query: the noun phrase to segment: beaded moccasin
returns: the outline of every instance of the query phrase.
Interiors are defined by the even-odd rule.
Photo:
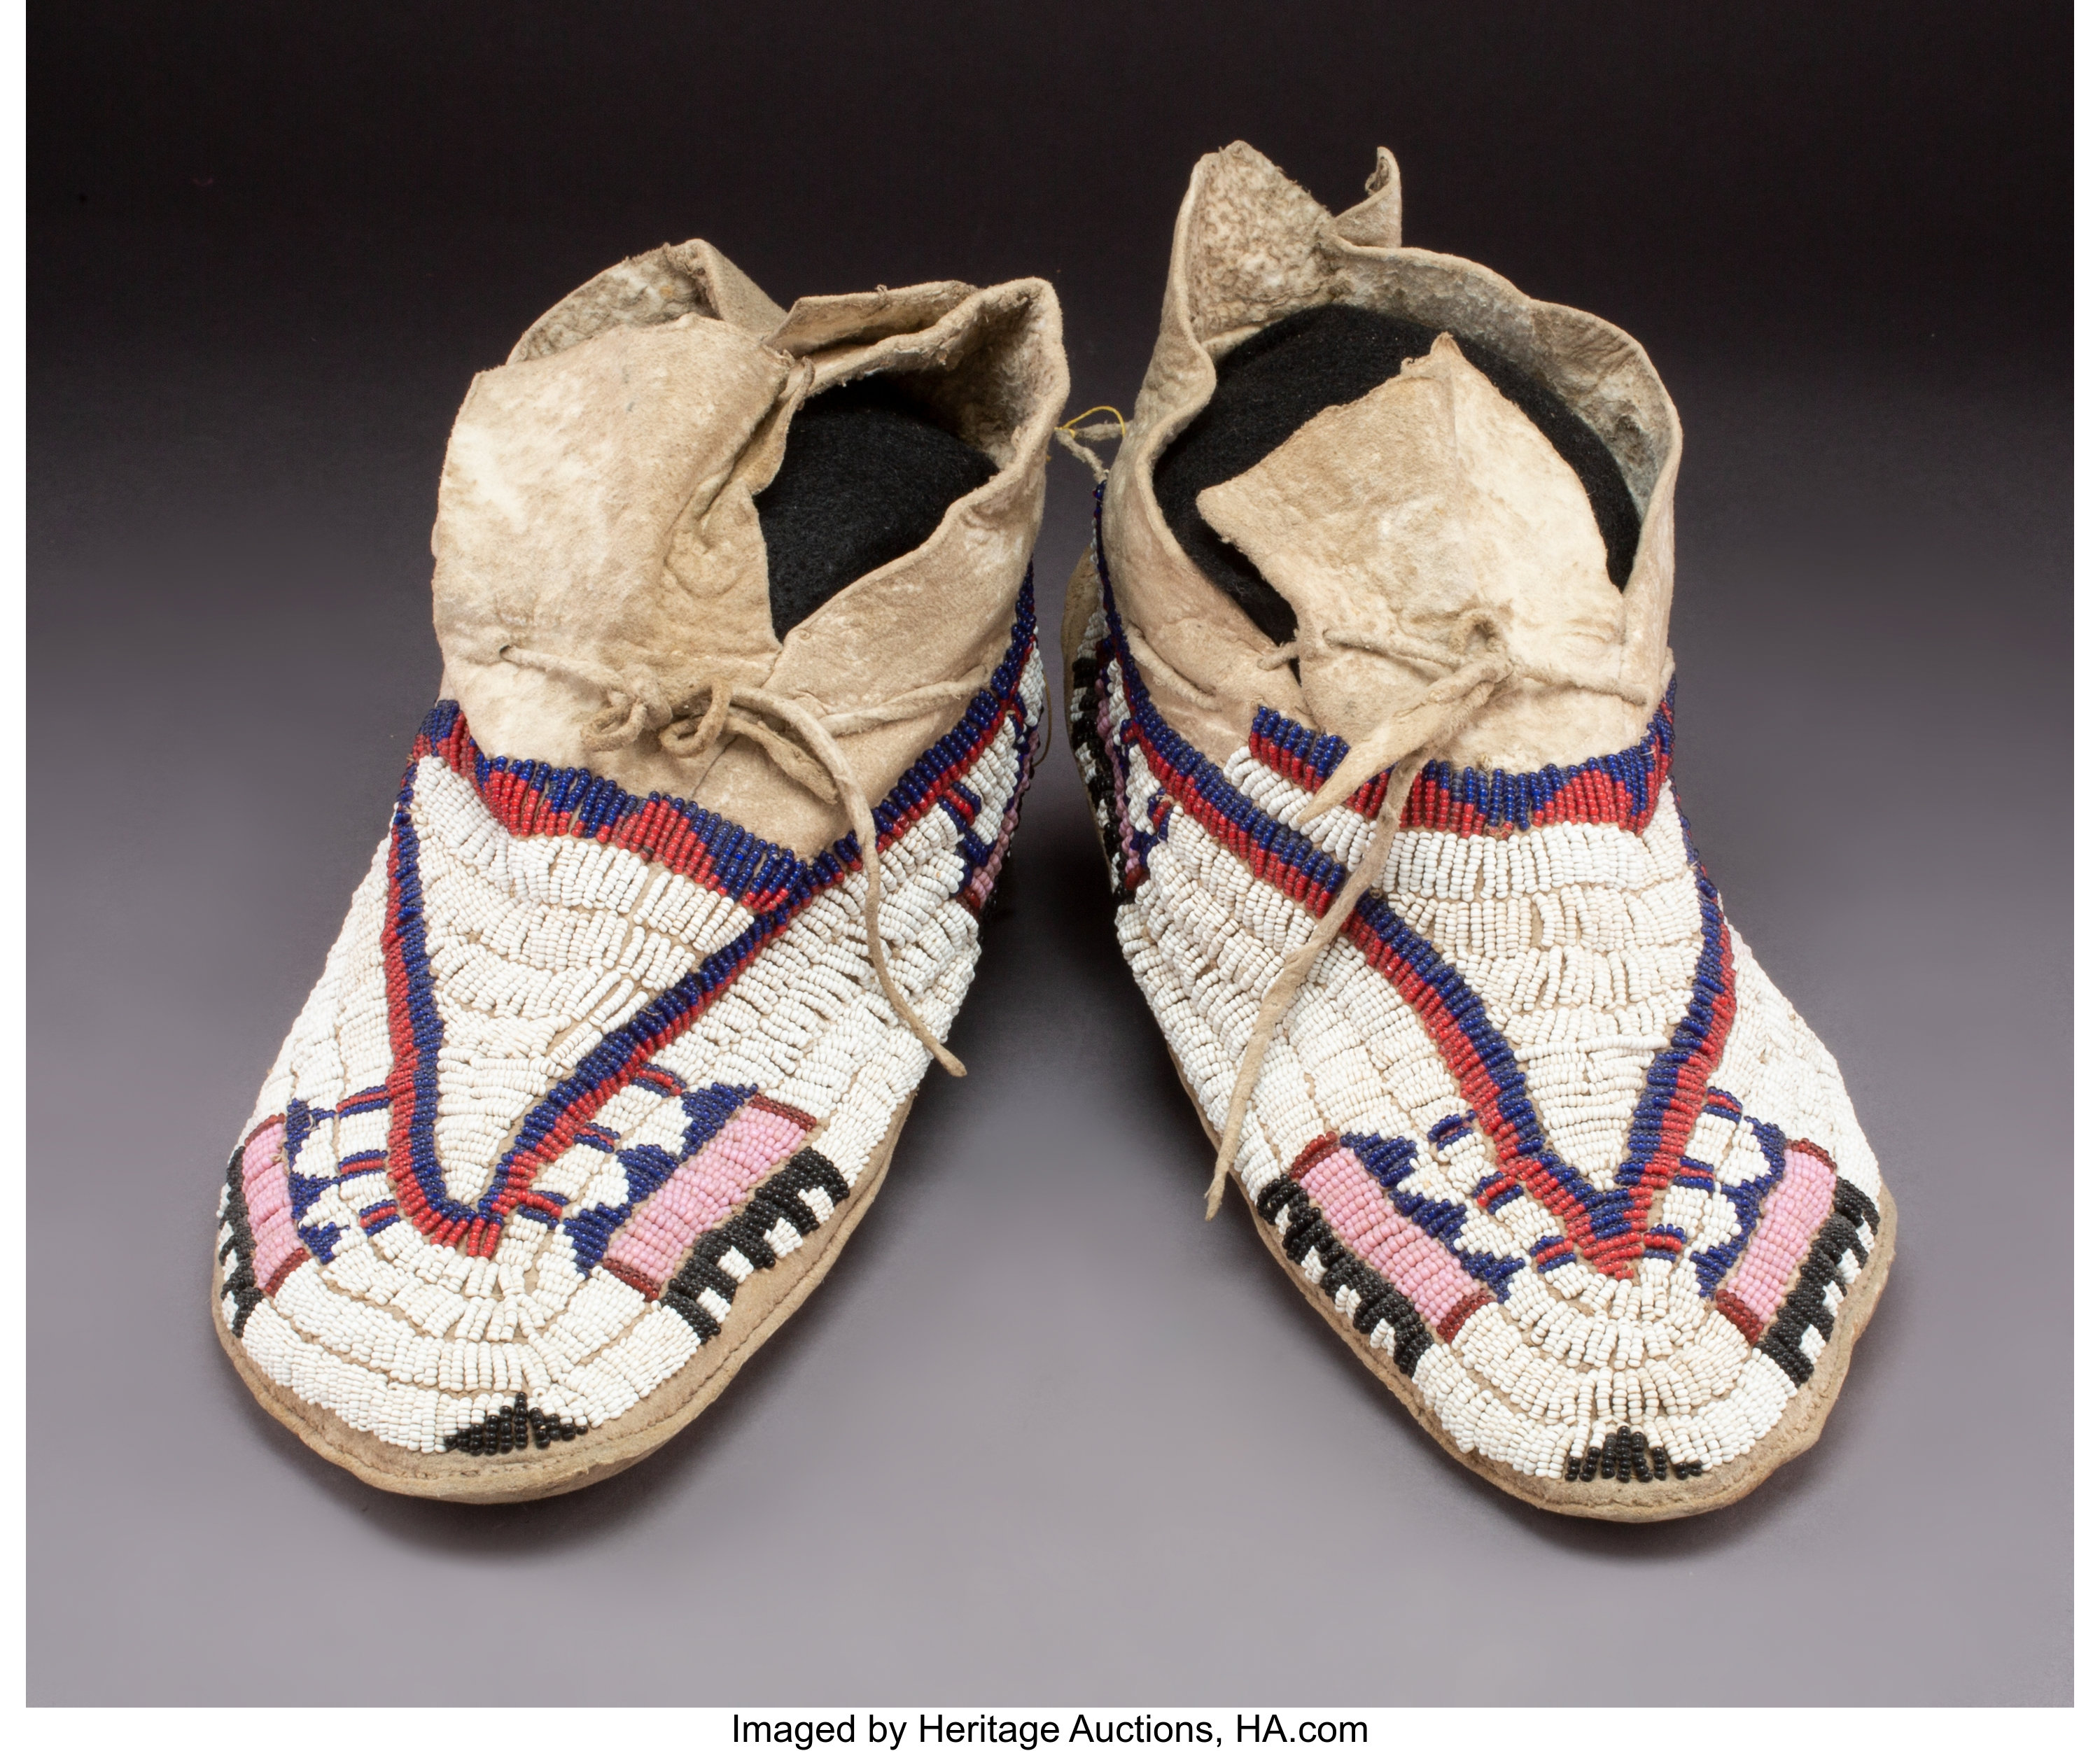
[[[1211,1203],[1236,1176],[1268,1246],[1342,1337],[1448,1451],[1504,1489],[1553,1511],[1619,1519],[1680,1516],[1732,1502],[1816,1439],[1893,1256],[1895,1211],[1833,1061],[1733,933],[1686,834],[1670,779],[1672,496],[1680,445],[1676,412],[1641,348],[1595,317],[1533,301],[1474,263],[1401,246],[1398,174],[1383,152],[1364,203],[1335,218],[1246,147],[1201,163],[1177,223],[1161,339],[1069,598],[1064,638],[1073,740],[1107,852],[1122,946],[1219,1152]]]
[[[978,289],[952,282],[776,307],[706,244],[662,248],[607,271],[554,308],[466,397],[448,449],[434,542],[442,695],[417,735],[386,835],[233,1153],[221,1193],[214,1317],[227,1353],[261,1401],[318,1452],[382,1488],[476,1502],[573,1489],[632,1464],[695,1417],[822,1277],[874,1196],[924,1071],[961,1002],[977,959],[978,926],[1039,746],[1044,694],[1026,567],[1040,517],[1045,443],[1066,385],[1056,298],[1039,280]]]

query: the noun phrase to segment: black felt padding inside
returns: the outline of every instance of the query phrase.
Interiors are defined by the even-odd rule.
[[[1198,494],[1254,466],[1324,408],[1355,401],[1397,373],[1405,360],[1428,354],[1439,331],[1422,324],[1347,305],[1327,305],[1299,312],[1264,329],[1220,359],[1213,399],[1163,453],[1154,473],[1155,492],[1169,527],[1196,563],[1268,635],[1281,642],[1295,635],[1295,615],[1247,558],[1213,531],[1195,507]],[[1617,462],[1601,439],[1543,382],[1478,341],[1454,335],[1467,359],[1529,417],[1581,480],[1597,518],[1612,582],[1625,588],[1639,536],[1640,518]]]
[[[946,430],[893,377],[862,378],[813,397],[798,410],[789,427],[782,462],[772,483],[754,498],[767,555],[772,620],[777,637],[785,633],[856,580],[918,547],[933,534],[951,503],[990,479],[998,469],[992,458]]]

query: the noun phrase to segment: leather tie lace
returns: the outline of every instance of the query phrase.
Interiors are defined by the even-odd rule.
[[[1508,655],[1507,633],[1493,614],[1476,610],[1462,618],[1456,629],[1463,657],[1439,645],[1405,637],[1387,638],[1342,628],[1278,646],[1260,659],[1260,667],[1274,668],[1321,647],[1355,650],[1445,672],[1415,703],[1394,712],[1352,749],[1301,811],[1297,823],[1301,827],[1343,802],[1379,770],[1390,774],[1369,846],[1319,919],[1308,942],[1288,956],[1260,1005],[1241,1061],[1207,1197],[1207,1220],[1217,1214],[1268,1048],[1313,967],[1345,925],[1373,880],[1382,873],[1391,853],[1409,793],[1423,766],[1511,682],[1517,680],[1612,694],[1640,706],[1648,703],[1647,695],[1612,677],[1585,676],[1551,666],[1517,664]]]
[[[756,743],[781,773],[823,803],[841,806],[854,835],[867,878],[862,923],[867,952],[880,989],[894,1012],[949,1074],[961,1078],[966,1069],[942,1044],[893,979],[880,927],[881,878],[879,840],[871,805],[836,739],[920,715],[935,705],[973,695],[978,686],[968,681],[938,682],[911,691],[873,708],[819,718],[794,700],[762,688],[741,686],[719,677],[700,677],[664,700],[589,659],[555,656],[513,644],[500,654],[513,664],[584,682],[603,690],[607,706],[582,731],[586,751],[606,752],[632,745],[652,732],[663,750],[681,761],[712,762],[730,736]],[[692,778],[695,786],[705,777],[705,765]]]

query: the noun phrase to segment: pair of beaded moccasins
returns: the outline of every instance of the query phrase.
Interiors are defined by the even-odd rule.
[[[1732,931],[1675,805],[1669,642],[1677,415],[1641,347],[1595,317],[1529,299],[1477,264],[1401,245],[1398,174],[1383,152],[1363,202],[1335,217],[1241,144],[1200,163],[1176,224],[1161,335],[1062,615],[1068,728],[1104,845],[1120,942],[1217,1152],[1210,1206],[1236,1180],[1271,1250],[1351,1347],[1462,1463],[1535,1505],[1606,1519],[1668,1518],[1732,1502],[1816,1439],[1892,1258],[1895,1213],[1833,1061]],[[916,1088],[956,1014],[1049,714],[1029,565],[1067,374],[1051,287],[946,283],[777,305],[697,240],[622,262],[556,305],[467,395],[448,449],[433,544],[442,694],[417,734],[389,827],[226,1171],[213,1283],[218,1336],[256,1396],[318,1452],[382,1488],[474,1502],[568,1491],[631,1465],[690,1421],[820,1280],[880,1186]]]

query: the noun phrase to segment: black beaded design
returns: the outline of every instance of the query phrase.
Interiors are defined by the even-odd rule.
[[[511,1404],[445,1438],[444,1449],[479,1456],[522,1453],[533,1447],[544,1449],[557,1441],[569,1441],[584,1431],[584,1427],[562,1418],[551,1418],[528,1405],[525,1393],[520,1392]]]
[[[1361,1259],[1336,1236],[1309,1196],[1289,1175],[1279,1175],[1255,1199],[1256,1213],[1272,1227],[1282,1226],[1284,1250],[1290,1260],[1301,1268],[1308,1254],[1316,1255],[1322,1268],[1319,1286],[1339,1305],[1343,1290],[1353,1291],[1357,1299],[1350,1317],[1355,1330],[1368,1337],[1383,1321],[1393,1330],[1395,1364],[1410,1377],[1435,1339],[1410,1300]]]
[[[778,1255],[766,1237],[784,1219],[797,1234],[807,1237],[822,1220],[803,1193],[820,1191],[835,1207],[845,1201],[851,1191],[834,1165],[817,1149],[805,1147],[762,1184],[733,1216],[699,1237],[664,1290],[662,1303],[685,1319],[704,1344],[719,1334],[721,1326],[716,1315],[697,1298],[708,1289],[725,1301],[734,1301],[739,1280],[722,1262],[732,1252],[739,1254],[756,1271],[768,1269],[778,1262]]]
[[[218,1250],[222,1267],[223,1295],[232,1298],[236,1308],[229,1323],[232,1335],[240,1337],[249,1317],[265,1298],[254,1269],[254,1243],[245,1196],[242,1149],[234,1149],[227,1173],[227,1193],[223,1220],[232,1233]]]
[[[1834,1211],[1856,1226],[1864,1223],[1873,1233],[1877,1234],[1882,1222],[1877,1202],[1862,1189],[1841,1176],[1835,1180],[1833,1199]]]
[[[1846,1288],[1839,1273],[1840,1261],[1849,1251],[1860,1267],[1868,1263],[1871,1237],[1878,1232],[1880,1219],[1877,1205],[1860,1189],[1840,1176],[1834,1184],[1832,1214],[1821,1226],[1802,1260],[1796,1285],[1765,1331],[1757,1347],[1780,1365],[1798,1387],[1807,1382],[1815,1362],[1802,1347],[1806,1332],[1812,1325],[1827,1343],[1834,1331],[1835,1313],[1825,1299],[1829,1286],[1836,1282],[1841,1298]]]
[[[1126,878],[1113,770],[1109,753],[1101,738],[1096,720],[1101,664],[1092,654],[1079,656],[1073,664],[1067,715],[1069,736],[1087,792],[1096,831],[1101,842],[1116,904],[1120,906],[1131,901],[1134,891]]]
[[[1665,1447],[1651,1442],[1643,1432],[1622,1424],[1599,1445],[1592,1445],[1582,1455],[1569,1454],[1564,1478],[1568,1482],[1658,1483],[1701,1475],[1704,1462],[1674,1462]]]

